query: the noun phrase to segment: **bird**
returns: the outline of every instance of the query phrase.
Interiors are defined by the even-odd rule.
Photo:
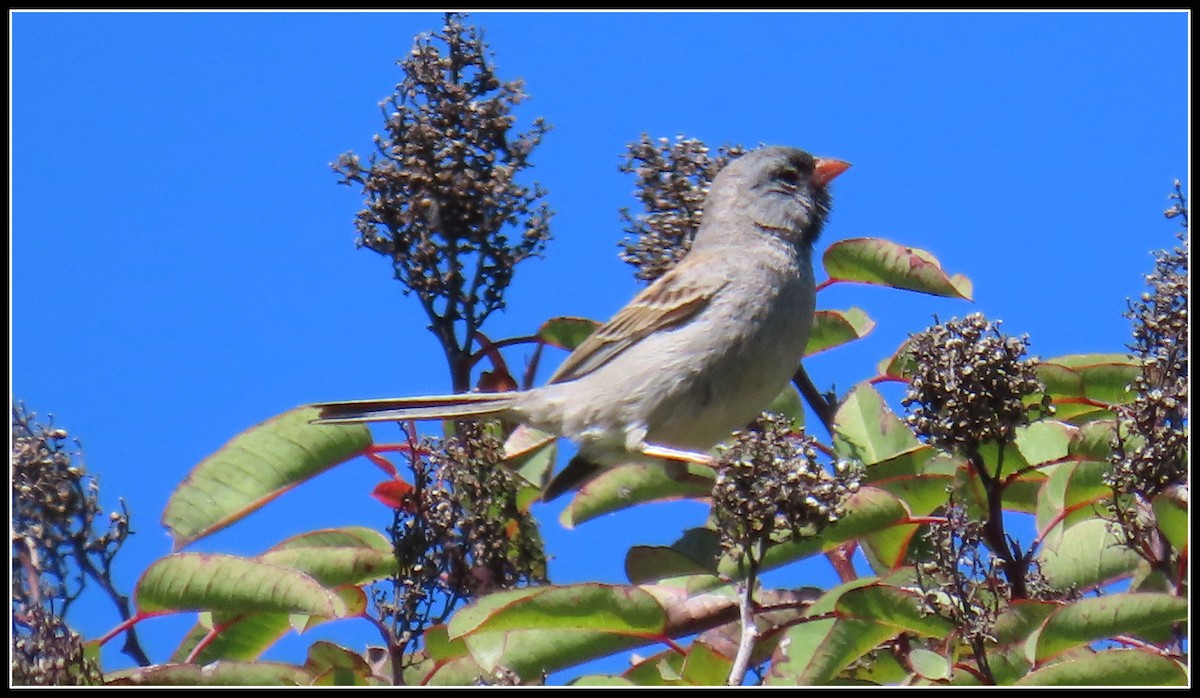
[[[816,296],[811,252],[831,210],[830,182],[851,166],[843,160],[815,156],[791,146],[762,146],[731,161],[716,175],[704,200],[701,224],[686,255],[577,346],[544,385],[527,390],[319,403],[317,423],[327,424],[426,419],[500,418],[570,439],[579,447],[576,456],[543,490],[545,502],[579,487],[608,468],[625,463],[651,461],[713,465],[710,449],[758,416],[786,386],[801,364],[814,318]]]

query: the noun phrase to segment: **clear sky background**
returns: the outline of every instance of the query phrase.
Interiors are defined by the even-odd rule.
[[[386,259],[353,246],[359,194],[338,184],[328,165],[348,149],[366,155],[382,125],[377,103],[391,93],[415,34],[440,28],[440,13],[19,13],[10,15],[12,48],[12,396],[79,438],[109,510],[124,497],[136,532],[117,559],[118,583],[130,593],[140,572],[171,548],[158,519],[172,490],[193,466],[239,432],[282,411],[314,401],[447,392],[449,373],[415,299],[404,297]],[[540,115],[554,126],[531,160],[556,214],[546,258],[522,263],[508,295],[509,310],[484,326],[492,338],[528,333],[553,315],[607,318],[639,289],[631,268],[617,258],[621,207],[635,207],[633,178],[616,170],[626,144],[641,136],[691,136],[710,143],[785,144],[855,163],[833,186],[834,211],[816,253],[837,239],[874,235],[925,249],[974,282],[974,304],[878,288],[835,285],[817,298],[820,308],[863,307],[879,324],[868,339],[808,361],[814,381],[843,391],[874,374],[876,363],[932,320],[981,311],[1015,334],[1029,333],[1037,355],[1123,351],[1130,332],[1124,301],[1141,293],[1153,249],[1173,246],[1178,223],[1162,219],[1174,178],[1189,184],[1188,15],[1184,13],[619,13],[475,13],[469,21],[483,28],[502,79],[523,78],[531,98],[516,111],[521,128]],[[342,525],[387,526],[391,514],[368,495],[380,472],[361,458],[319,477],[192,549],[254,554],[299,531]],[[624,581],[622,560],[630,544],[668,544],[705,518],[701,504],[651,505],[566,529],[557,523],[558,503],[538,507],[556,581]],[[379,639],[362,621],[343,621],[282,644],[271,658],[302,663],[304,646],[324,636],[359,650]],[[139,631],[153,659],[164,662],[193,618],[143,622]],[[70,619],[88,638],[116,625],[116,613],[101,599]],[[820,563],[780,583],[829,583]],[[105,652],[106,669],[128,665],[116,640]],[[563,354],[550,350],[543,363],[543,380]]]

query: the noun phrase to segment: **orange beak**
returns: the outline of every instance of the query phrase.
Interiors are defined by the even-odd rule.
[[[840,160],[828,158],[816,158],[813,181],[820,186],[825,186],[835,178],[846,170],[851,167],[850,163]]]

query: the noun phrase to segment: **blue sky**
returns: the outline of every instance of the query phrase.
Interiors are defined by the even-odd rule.
[[[118,559],[117,579],[127,592],[149,563],[171,550],[158,519],[170,493],[192,466],[243,429],[293,407],[315,401],[443,392],[450,386],[441,353],[415,300],[403,296],[384,258],[354,247],[353,216],[362,203],[354,190],[338,186],[328,164],[349,149],[365,155],[381,125],[378,104],[401,78],[394,61],[408,52],[414,34],[440,27],[439,13],[21,13],[11,14],[12,395],[79,438],[109,508],[126,499],[137,531]],[[642,135],[697,137],[709,143],[786,144],[855,163],[834,185],[834,212],[816,251],[839,239],[872,235],[926,249],[974,282],[974,304],[876,288],[833,286],[817,299],[822,308],[863,307],[879,324],[866,341],[813,358],[807,365],[817,384],[846,390],[930,319],[981,311],[1015,334],[1028,333],[1037,355],[1121,351],[1130,336],[1124,301],[1141,293],[1152,249],[1173,246],[1177,223],[1161,218],[1174,178],[1188,186],[1188,16],[1183,13],[616,13],[475,13],[503,79],[523,78],[531,98],[516,112],[521,128],[540,115],[554,126],[534,155],[532,176],[549,191],[554,239],[542,259],[523,263],[508,294],[509,311],[491,318],[484,331],[495,338],[528,333],[552,315],[608,318],[639,288],[630,267],[617,259],[621,207],[634,207],[632,177],[616,170],[625,145]],[[288,535],[331,525],[386,526],[390,514],[367,494],[380,475],[364,460],[321,476],[195,549],[255,554]],[[555,581],[623,581],[623,552],[634,543],[668,544],[705,517],[700,505],[651,506],[563,530],[556,520],[560,504],[540,508]],[[157,619],[139,629],[153,658],[163,662],[191,620]],[[117,623],[111,608],[99,602],[72,621],[91,638]],[[322,631],[356,649],[378,640],[363,623],[346,622]],[[299,662],[312,635],[281,647],[273,658]],[[110,669],[125,663],[114,642],[105,656]],[[547,354],[543,378],[562,354]]]

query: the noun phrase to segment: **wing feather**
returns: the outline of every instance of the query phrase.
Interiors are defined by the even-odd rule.
[[[550,379],[549,383],[561,383],[577,379],[594,371],[637,342],[656,331],[684,323],[699,313],[729,281],[721,275],[700,273],[698,267],[707,265],[711,255],[701,254],[690,254],[678,265],[662,276],[640,293],[612,318],[598,328],[570,354]]]

